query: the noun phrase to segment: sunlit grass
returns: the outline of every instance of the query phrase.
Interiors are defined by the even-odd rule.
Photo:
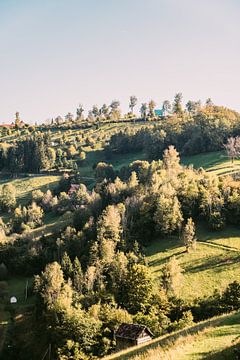
[[[189,253],[186,252],[179,239],[173,237],[169,238],[155,240],[146,250],[147,260],[152,272],[157,279],[161,277],[163,267],[173,254],[177,258],[183,270],[183,281],[178,294],[185,300],[190,301],[199,297],[202,298],[207,297],[213,294],[215,290],[222,291],[231,282],[235,280],[240,281],[239,261],[240,257],[240,249],[236,247],[240,239],[237,235],[237,229],[230,228],[222,233],[209,232],[203,228],[198,233],[198,241],[196,250]],[[230,243],[228,243],[227,234],[230,238]],[[234,244],[234,248],[230,248]]]
[[[46,192],[49,188],[49,190],[53,190],[57,185],[59,181],[60,177],[61,176],[38,176],[36,177],[29,177],[13,179],[4,179],[0,180],[0,189],[1,191],[1,187],[5,184],[13,184],[16,189],[16,193],[17,201],[23,205],[30,201],[31,197],[32,191],[38,189],[44,192]]]

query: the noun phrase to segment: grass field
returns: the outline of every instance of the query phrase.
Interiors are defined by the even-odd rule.
[[[212,295],[215,289],[222,290],[227,286],[229,282],[236,280],[240,281],[239,260],[240,262],[240,236],[238,228],[228,228],[221,232],[209,232],[202,226],[198,232],[198,241],[196,250],[189,253],[186,253],[184,248],[179,240],[174,237],[170,238],[156,240],[146,249],[147,261],[156,279],[161,276],[162,269],[167,260],[174,255],[178,260],[183,270],[183,281],[179,295],[185,300],[190,301],[199,297],[203,298]]]
[[[0,180],[0,191],[1,189],[2,185],[11,183],[16,189],[16,194],[17,200],[20,204],[24,205],[28,203],[30,200],[32,191],[38,189],[44,192],[46,192],[48,189],[53,190],[57,185],[60,178],[59,176],[37,176],[35,177],[29,177],[13,179],[8,179],[10,178]]]
[[[200,154],[191,156],[185,157],[182,158],[182,163],[185,165],[192,165],[196,168],[200,168],[201,167],[210,172],[214,172],[218,175],[222,175],[234,173],[240,171],[240,159],[236,159],[232,165],[232,163],[229,159],[224,151],[220,151],[216,152],[213,152]]]
[[[239,349],[240,347],[240,312],[232,314],[224,315],[200,323],[184,329],[172,334],[163,336],[143,345],[137,346],[105,358],[107,360],[125,360],[129,359],[134,360],[198,360],[202,359],[209,360],[225,360],[236,359],[234,355],[234,350],[238,344]]]

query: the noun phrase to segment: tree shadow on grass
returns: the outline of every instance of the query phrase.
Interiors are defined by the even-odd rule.
[[[240,342],[236,343],[238,344],[234,344],[227,348],[219,352],[217,352],[209,354],[205,354],[205,357],[204,355],[203,359],[208,360],[239,360],[240,358]]]
[[[168,256],[161,259],[158,259],[150,261],[148,263],[149,266],[157,266],[165,264],[168,260],[174,256],[176,257],[185,253],[187,252],[184,249],[183,251],[179,251],[173,254]]]
[[[208,270],[209,269],[213,269],[216,271],[214,272],[222,271],[223,266],[227,266],[239,263],[240,261],[240,256],[238,255],[236,255],[236,256],[223,259],[218,257],[211,258],[206,259],[206,262],[202,262],[204,263],[194,265],[193,261],[192,261],[190,266],[185,267],[185,272],[191,273],[195,273]]]

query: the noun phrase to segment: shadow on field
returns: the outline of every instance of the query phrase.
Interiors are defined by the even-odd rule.
[[[190,267],[185,267],[185,272],[191,273],[195,273],[208,270],[209,269],[213,269],[217,272],[218,271],[222,271],[222,267],[239,263],[240,259],[240,255],[236,255],[236,256],[222,259],[218,257],[211,258],[207,258],[207,261],[200,264],[196,264],[195,266],[193,261]]]
[[[238,341],[238,344],[233,344],[232,346],[225,349],[219,352],[214,353],[210,354],[205,354],[205,357],[204,355],[203,359],[208,360],[239,360],[240,358],[240,344]],[[202,353],[201,355],[203,355]]]

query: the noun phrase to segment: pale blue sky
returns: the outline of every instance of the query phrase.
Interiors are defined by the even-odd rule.
[[[139,104],[152,98],[159,104],[166,99],[172,99],[176,92],[183,92],[185,101],[212,98],[215,103],[225,105],[240,111],[240,0],[0,0],[0,123],[11,121],[16,110],[20,111],[23,119],[29,122],[42,121],[59,114],[63,116],[69,111],[74,112],[80,101],[87,110],[92,104],[110,103],[111,99],[119,99],[123,110],[127,111],[127,103],[130,95],[137,95]]]

